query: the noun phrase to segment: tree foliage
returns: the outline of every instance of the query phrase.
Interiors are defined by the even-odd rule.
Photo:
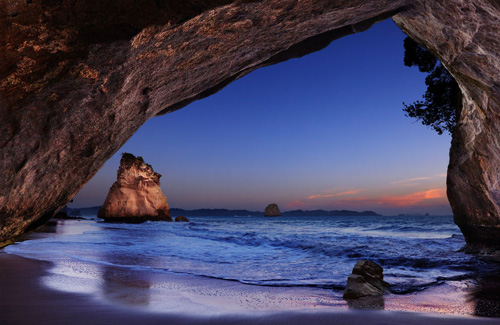
[[[427,88],[422,100],[417,101],[411,104],[403,103],[405,115],[409,117],[414,118],[422,122],[422,124],[430,127],[440,134],[446,131],[452,134],[456,124],[457,118],[461,109],[461,93],[456,81],[441,63],[428,51],[423,47],[408,37],[404,41],[405,54],[403,63],[407,66],[417,66],[421,72],[429,73],[425,80]]]

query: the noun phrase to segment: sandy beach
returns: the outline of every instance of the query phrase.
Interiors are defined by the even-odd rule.
[[[380,302],[370,302],[356,306],[349,306],[337,297],[329,297],[309,288],[264,288],[219,280],[185,276],[174,276],[164,283],[163,293],[171,292],[159,300],[151,299],[153,288],[150,275],[139,272],[128,277],[115,279],[99,288],[104,295],[73,293],[50,289],[41,280],[50,276],[51,263],[23,258],[0,251],[0,312],[2,324],[158,324],[162,323],[177,324],[352,324],[356,323],[389,324],[498,324],[499,319],[459,315],[455,313],[468,313],[467,304],[461,306],[465,310],[456,310],[462,303],[458,294],[453,295],[451,288],[441,288],[441,293],[431,291],[425,294],[386,298]],[[385,308],[385,310],[364,310],[355,308]],[[441,313],[429,313],[437,310]]]

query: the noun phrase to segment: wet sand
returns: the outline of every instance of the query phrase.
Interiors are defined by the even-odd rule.
[[[40,280],[50,278],[52,264],[11,255],[0,250],[0,324],[7,324],[188,324],[365,324],[500,324],[500,319],[457,315],[451,314],[469,314],[475,302],[467,302],[461,287],[442,286],[419,294],[387,297],[381,300],[369,300],[349,306],[337,296],[329,296],[326,290],[306,288],[266,288],[192,276],[173,276],[168,279],[161,279],[163,297],[159,301],[152,296],[157,288],[158,279],[152,282],[151,275],[138,271],[132,275],[113,277],[111,281],[103,282],[100,297],[93,294],[80,294],[50,289]],[[363,310],[354,308],[369,308],[386,310]],[[109,270],[110,274],[116,275],[113,270]]]

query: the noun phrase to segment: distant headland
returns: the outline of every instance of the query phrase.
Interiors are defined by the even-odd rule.
[[[264,211],[254,211],[243,209],[238,210],[224,209],[209,209],[207,208],[190,210],[175,208],[170,208],[170,212],[172,216],[176,216],[180,215],[187,216],[264,216]],[[347,210],[292,210],[280,212],[283,217],[290,216],[383,216],[373,211],[362,211],[362,212]],[[95,216],[99,210],[100,206],[95,207],[81,208],[65,208],[64,212],[71,216]]]

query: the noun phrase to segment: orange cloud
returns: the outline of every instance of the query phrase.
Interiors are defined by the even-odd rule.
[[[441,199],[446,198],[446,189],[439,188],[437,189],[431,189],[426,191],[418,192],[406,195],[400,196],[391,196],[383,197],[379,200],[378,200],[377,204],[381,205],[385,205],[400,206],[400,207],[417,205],[426,201],[426,200]]]
[[[356,194],[364,190],[351,190],[349,191],[342,192],[340,193],[330,194],[316,195],[312,195],[306,198],[308,199],[312,199],[325,198],[339,196],[347,195]]]

